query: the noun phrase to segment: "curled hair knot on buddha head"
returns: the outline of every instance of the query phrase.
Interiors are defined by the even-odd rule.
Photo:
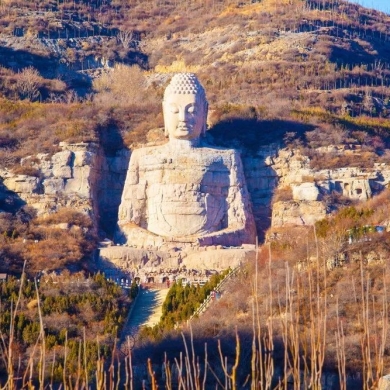
[[[166,89],[164,95],[164,99],[170,94],[192,94],[196,95],[201,99],[205,99],[205,92],[203,87],[200,83],[198,79],[195,74],[191,73],[179,73],[174,75]]]

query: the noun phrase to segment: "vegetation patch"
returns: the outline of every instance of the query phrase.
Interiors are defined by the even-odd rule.
[[[43,375],[53,383],[63,383],[64,376],[67,383],[75,385],[81,375],[93,382],[99,359],[107,359],[111,356],[116,338],[124,323],[132,298],[112,282],[107,281],[103,273],[87,277],[81,273],[71,275],[68,271],[60,274],[46,274],[39,277],[38,284],[27,280],[25,275],[19,280],[12,277],[0,284],[0,297],[2,304],[0,319],[0,332],[2,339],[1,349],[3,356],[12,356],[21,363],[20,370],[27,370],[29,362],[33,362],[35,367],[45,367]],[[4,365],[3,359],[0,365],[0,374],[9,374],[12,367]],[[22,383],[26,384],[27,378],[15,378],[18,388]],[[13,333],[9,333],[11,328]]]
[[[206,282],[203,286],[195,285],[183,284],[180,280],[172,285],[163,304],[161,320],[158,324],[153,327],[143,327],[140,336],[145,339],[149,338],[160,341],[166,331],[172,330],[183,323],[190,318],[201,304],[217,286],[222,279],[228,274],[230,270],[229,270],[211,276],[210,280]]]

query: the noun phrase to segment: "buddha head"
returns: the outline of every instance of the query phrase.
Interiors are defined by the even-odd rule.
[[[182,140],[195,140],[206,133],[206,123],[208,107],[208,103],[206,99],[204,89],[195,75],[191,73],[177,73],[172,79],[170,83],[165,90],[163,102],[163,110],[165,129],[165,135],[170,138]]]

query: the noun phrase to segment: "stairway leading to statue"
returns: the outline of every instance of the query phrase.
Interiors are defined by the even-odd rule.
[[[121,341],[125,340],[127,336],[135,336],[142,325],[153,326],[159,322],[162,312],[162,306],[167,294],[169,290],[168,288],[161,289],[153,288],[142,288],[139,293],[122,332]]]

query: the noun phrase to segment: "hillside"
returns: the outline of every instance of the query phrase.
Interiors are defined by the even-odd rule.
[[[97,1],[63,2],[40,2],[38,6],[22,1],[9,1],[2,5],[0,16],[2,31],[3,71],[18,71],[32,64],[47,79],[59,78],[68,82],[68,87],[87,88],[91,86],[88,70],[119,62],[129,64],[136,63],[150,72],[151,79],[154,72],[166,72],[186,69],[196,71],[208,89],[208,97],[213,105],[240,104],[264,108],[263,115],[281,114],[283,105],[293,100],[299,100],[302,106],[320,105],[329,110],[340,113],[345,102],[353,107],[343,107],[352,114],[380,115],[387,107],[385,88],[389,85],[389,51],[387,44],[389,39],[388,16],[344,1],[281,1],[268,0],[260,2],[213,1],[209,2],[190,1],[183,4],[172,2],[149,2],[147,7],[141,2],[101,2]],[[365,96],[374,98],[373,107],[362,104]],[[2,84],[12,83],[12,76],[5,73]],[[269,103],[277,97],[281,102],[270,110]],[[77,80],[80,85],[71,85]]]
[[[5,97],[67,104],[84,99],[94,101],[100,111],[109,111],[116,121],[121,121],[120,130],[128,145],[135,141],[132,132],[144,143],[146,132],[162,125],[161,118],[149,124],[145,120],[140,130],[134,113],[128,119],[122,111],[115,115],[119,104],[143,115],[158,108],[158,99],[152,99],[145,108],[144,95],[160,96],[168,72],[187,70],[196,72],[206,87],[211,107],[210,123],[215,125],[216,135],[222,124],[240,118],[255,135],[244,137],[249,145],[255,136],[257,145],[276,140],[274,134],[267,136],[268,119],[284,119],[299,123],[310,123],[321,132],[331,132],[330,128],[363,131],[371,136],[378,132],[385,139],[386,123],[380,120],[353,120],[348,117],[386,118],[389,114],[388,88],[389,84],[389,16],[345,2],[288,1],[279,3],[270,0],[261,2],[188,2],[184,4],[149,2],[147,7],[137,2],[40,2],[39,7],[26,2],[6,2],[0,10],[2,63],[0,74],[0,89]],[[131,75],[120,69],[110,69],[110,87],[104,79],[93,83],[94,77],[115,63],[138,64],[143,69],[147,84],[130,84]],[[361,143],[362,134],[354,132],[344,140],[350,143]],[[4,147],[8,152],[16,149],[5,133]],[[85,139],[85,134],[65,134],[60,137]],[[94,118],[93,112],[81,111],[83,117]],[[94,133],[94,119],[86,131]],[[134,88],[137,92],[130,97],[126,90]],[[30,124],[16,123],[16,129],[25,126]],[[127,82],[118,86],[115,79]],[[74,120],[72,114],[69,119],[70,128]],[[321,146],[321,140],[316,140],[316,147]],[[232,128],[230,137],[237,136]],[[290,133],[288,139],[291,143],[294,138]],[[234,144],[232,139],[222,141]],[[1,121],[7,123],[8,116]]]
[[[222,347],[230,363],[215,375],[232,381],[235,352],[235,326],[240,334],[241,352],[239,384],[270,383],[275,362],[274,384],[287,388],[292,382],[319,389],[322,371],[355,388],[376,388],[379,377],[390,369],[387,307],[389,243],[388,232],[377,233],[374,226],[389,227],[390,135],[390,16],[341,0],[191,0],[187,1],[93,0],[50,1],[4,0],[0,4],[0,271],[19,275],[26,260],[28,277],[55,270],[95,271],[93,252],[100,239],[113,236],[130,153],[135,147],[164,143],[161,101],[166,84],[173,72],[195,72],[205,88],[209,105],[207,141],[213,145],[238,149],[241,153],[261,245],[257,264],[250,261],[210,311],[192,324],[196,353],[204,357],[203,344],[209,342],[211,366],[224,361],[218,351],[217,338],[223,338]],[[163,341],[147,340],[137,352],[136,362],[143,365],[148,356],[161,365],[164,350],[179,359],[182,341],[178,331],[165,332]],[[123,321],[122,304],[109,324],[113,336]],[[103,322],[98,314],[87,312],[80,322],[87,326],[88,314]],[[265,376],[250,379],[249,367]],[[115,290],[115,299],[129,302]],[[36,321],[24,301],[22,307]],[[61,333],[61,354],[66,341]],[[30,337],[23,350],[33,345]],[[62,330],[53,327],[56,338]]]
[[[275,376],[285,380],[290,369],[296,384],[299,379],[295,375],[300,372],[301,382],[306,389],[314,380],[315,373],[320,371],[322,385],[326,388],[378,388],[378,379],[390,369],[388,328],[389,320],[388,300],[389,232],[376,232],[375,226],[388,223],[389,190],[379,196],[356,207],[352,206],[341,210],[330,218],[320,221],[313,227],[301,227],[282,229],[259,251],[258,264],[249,264],[236,279],[230,282],[221,300],[217,302],[203,315],[191,324],[197,343],[206,340],[211,344],[216,337],[233,342],[237,328],[241,338],[242,351],[248,351],[253,340],[252,333],[258,336],[257,342],[261,348],[272,351],[269,361],[265,359],[258,365],[273,366]],[[240,361],[240,373],[246,373],[244,367],[249,366],[252,355],[244,352]],[[235,355],[227,341],[224,349],[229,356]],[[186,335],[190,330],[185,328]],[[214,357],[217,363],[220,358]]]
[[[390,365],[388,328],[389,324],[388,290],[390,281],[388,275],[390,248],[388,231],[374,228],[388,226],[389,189],[369,201],[343,208],[332,216],[317,222],[314,226],[305,226],[274,229],[267,243],[259,248],[257,262],[248,261],[237,275],[224,287],[222,297],[214,300],[206,312],[188,322],[181,319],[185,317],[185,310],[170,313],[177,316],[178,329],[173,329],[162,322],[159,327],[143,330],[151,336],[143,340],[142,348],[138,348],[139,359],[150,357],[156,362],[166,352],[171,360],[179,359],[183,341],[181,331],[194,348],[201,362],[206,361],[218,374],[224,365],[222,355],[232,365],[237,362],[236,382],[243,386],[255,369],[260,383],[265,383],[265,388],[282,388],[297,383],[304,388],[320,386],[327,389],[377,389],[380,377],[389,371]],[[188,297],[187,305],[193,305],[191,287],[186,286]],[[173,294],[176,306],[182,304],[179,294]]]

